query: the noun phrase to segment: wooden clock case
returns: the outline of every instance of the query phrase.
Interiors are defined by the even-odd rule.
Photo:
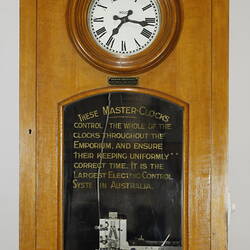
[[[79,0],[68,1],[69,3],[67,14],[67,21],[66,19],[69,34],[76,48],[82,57],[88,61],[91,64],[101,70],[115,74],[136,74],[148,70],[161,62],[173,49],[177,42],[180,33],[182,21],[182,10],[179,1],[163,0],[159,1],[160,12],[162,13],[160,31],[152,45],[141,53],[132,56],[126,57],[113,55],[102,49],[97,45],[89,31],[88,24],[88,10],[92,1],[90,0],[83,1]]]
[[[148,50],[130,58],[119,58],[108,55],[94,44],[86,26],[86,8],[90,1],[64,0],[20,0],[21,26],[20,103],[20,250],[63,250],[62,191],[62,170],[61,129],[62,107],[67,103],[92,95],[111,92],[130,92],[150,94],[173,102],[184,108],[185,123],[184,138],[184,159],[183,250],[227,250],[227,197],[228,87],[228,0],[191,0],[185,1],[159,0],[161,9],[164,14],[163,23],[170,18],[173,22],[165,24],[172,31],[166,34],[162,28],[158,38]],[[117,76],[136,76],[139,80],[138,86],[110,86],[106,79]],[[82,43],[83,35],[87,42]]]

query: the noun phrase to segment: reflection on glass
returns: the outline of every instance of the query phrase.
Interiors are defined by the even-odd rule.
[[[64,107],[64,250],[73,250],[117,249],[124,250],[160,250],[182,249],[182,232],[181,228],[182,218],[182,158],[183,136],[183,108],[166,100],[144,94],[124,92],[117,92],[98,95],[79,100]]]

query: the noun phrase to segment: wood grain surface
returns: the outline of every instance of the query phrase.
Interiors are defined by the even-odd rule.
[[[36,39],[37,35],[36,31],[36,1],[32,0],[20,1],[21,18],[20,41],[20,107],[20,128],[19,132],[20,138],[20,182],[19,186],[20,190],[19,204],[19,245],[22,250],[36,250],[36,71]]]
[[[224,0],[213,0],[213,13],[212,17],[213,25],[212,62],[213,71],[212,72],[212,143],[213,147],[212,152],[212,174],[211,197],[212,202],[211,205],[211,235],[212,233],[211,249],[220,250],[224,250],[228,249],[228,188],[228,182],[227,178],[228,174],[227,170],[228,162],[228,107],[229,109],[228,100],[228,68],[229,30],[228,32],[229,22],[228,16],[229,10],[228,1]]]
[[[227,208],[226,204],[227,194],[227,142],[228,94],[227,81],[228,69],[227,65],[228,55],[228,0],[190,0],[182,2],[183,10],[183,26],[179,40],[173,52],[155,68],[140,74],[132,75],[139,78],[139,84],[137,88],[129,87],[119,87],[120,90],[155,94],[184,105],[186,109],[185,132],[185,153],[183,224],[183,250],[227,250]],[[112,91],[116,88],[108,86],[107,80],[112,74],[105,73],[92,66],[81,57],[70,40],[65,19],[68,1],[64,0],[21,0],[21,59],[20,92],[21,103],[20,110],[20,250],[62,250],[62,192],[61,155],[60,110],[61,105],[69,100],[75,100],[91,93],[99,93],[103,91]]]

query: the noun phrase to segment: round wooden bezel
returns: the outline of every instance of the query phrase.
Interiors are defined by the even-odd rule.
[[[80,55],[92,65],[105,72],[116,74],[135,74],[143,72],[150,69],[160,63],[163,59],[167,57],[174,48],[177,42],[180,33],[182,21],[182,14],[180,0],[156,0],[158,1],[161,13],[161,23],[158,35],[149,47],[136,55],[125,56],[112,54],[98,46],[91,33],[88,26],[88,14],[90,5],[93,0],[69,0],[67,15],[67,23],[69,35],[73,43]]]

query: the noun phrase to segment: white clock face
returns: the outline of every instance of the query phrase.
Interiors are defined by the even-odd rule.
[[[97,44],[107,51],[113,54],[127,56],[139,53],[146,49],[154,40],[159,32],[160,22],[160,12],[157,0],[93,0],[89,12],[89,28]]]

